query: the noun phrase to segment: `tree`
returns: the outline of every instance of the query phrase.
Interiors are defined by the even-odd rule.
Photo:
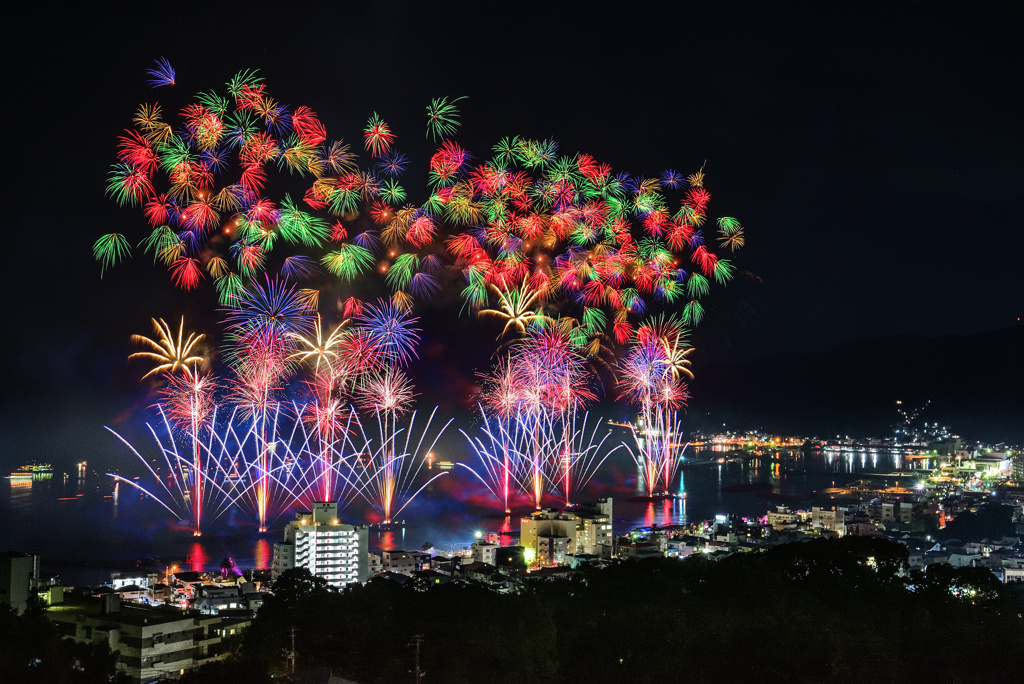
[[[525,548],[521,546],[509,546],[496,549],[495,560],[497,567],[501,568],[505,568],[513,572],[525,572],[527,568],[527,564],[525,558]]]
[[[945,528],[941,533],[945,539],[956,538],[965,540],[998,539],[1013,532],[1012,515],[1013,511],[1011,507],[993,502],[982,504],[975,513],[969,512],[958,514]]]
[[[925,572],[916,575],[914,579],[915,591],[937,603],[960,602],[974,604],[1000,605],[1009,601],[1010,597],[1004,584],[988,569],[980,567],[954,567],[945,563],[936,563],[928,566]]]
[[[337,589],[329,584],[327,580],[314,575],[306,568],[294,568],[283,572],[273,584],[273,596],[275,600],[289,607],[295,607],[303,602],[320,599],[332,593],[337,593]]]

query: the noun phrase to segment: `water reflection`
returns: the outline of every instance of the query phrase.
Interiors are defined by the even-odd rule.
[[[648,527],[655,526],[665,526],[686,523],[686,500],[682,498],[669,498],[654,502],[648,502],[644,510],[643,525]]]
[[[403,526],[400,531],[390,530],[384,530],[377,533],[377,541],[376,548],[384,550],[400,550],[405,549],[405,527]],[[374,546],[371,535],[371,540],[370,547]]]
[[[187,526],[168,519],[166,511],[132,487],[121,492],[110,479],[78,469],[67,479],[18,483],[5,479],[0,484],[0,548],[17,549],[42,554],[44,565],[48,559],[74,559],[95,561],[173,557],[185,561],[182,566],[208,569],[209,561],[234,556],[245,569],[250,558],[254,567],[269,567],[272,562],[272,543],[279,538],[283,521],[274,526],[271,536],[258,537],[253,522],[243,513],[227,513],[210,526],[209,533],[198,541],[188,536]],[[763,495],[764,491],[795,495],[843,485],[857,479],[891,473],[902,466],[917,471],[934,466],[933,459],[881,451],[863,452],[836,449],[812,451],[765,449],[758,455],[719,447],[689,453],[679,473],[678,493],[687,497],[653,502],[627,500],[634,495],[636,465],[627,454],[618,454],[599,471],[592,485],[579,496],[582,503],[613,495],[616,533],[623,533],[636,526],[652,524],[664,525],[711,519],[720,513],[759,517],[778,503]],[[456,488],[438,488],[436,492],[427,492],[409,509],[408,528],[389,531],[371,530],[369,548],[404,549],[430,539],[438,549],[467,547],[476,531],[497,532],[502,543],[515,543],[520,516],[493,515],[499,510],[478,504],[467,495],[461,499]],[[354,507],[346,512],[346,522],[360,523],[371,513]],[[553,498],[544,500],[546,505],[558,505]],[[55,530],[54,534],[40,534],[39,530]],[[87,581],[96,581],[95,572]]]
[[[264,569],[269,568],[272,560],[272,546],[270,542],[263,538],[259,538],[255,544],[253,556],[253,567],[257,569]]]
[[[503,546],[509,546],[517,543],[517,539],[512,534],[515,530],[513,530],[511,522],[511,516],[506,516],[503,520],[498,530],[499,534],[499,543]]]
[[[188,560],[192,571],[200,572],[204,570],[208,562],[207,552],[202,543],[196,541],[191,544]]]
[[[32,491],[33,483],[29,480],[16,480],[12,479],[7,481],[9,482],[9,496],[12,508],[15,512],[22,513],[28,512],[31,508],[32,502]]]

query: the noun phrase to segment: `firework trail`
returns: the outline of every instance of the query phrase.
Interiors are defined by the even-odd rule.
[[[482,422],[479,432],[484,436],[472,436],[460,430],[479,461],[478,469],[461,462],[456,465],[468,470],[503,504],[505,513],[511,513],[511,499],[515,488],[535,503],[534,486],[537,472],[534,468],[538,458],[538,451],[541,455],[548,453],[543,444],[539,449],[535,449],[533,425],[524,421],[520,414],[514,413],[506,417],[488,416],[485,406],[480,406]],[[541,456],[541,467],[539,471],[545,490],[550,483],[547,459]]]
[[[255,283],[232,303],[225,316],[229,346],[228,359],[235,371],[235,401],[245,407],[259,438],[260,452],[257,480],[257,507],[260,531],[266,531],[266,522],[272,491],[271,466],[272,456],[267,434],[268,414],[277,408],[275,393],[290,371],[291,358],[296,350],[296,339],[310,334],[315,326],[315,318],[296,289],[280,280],[267,278],[265,285]]]
[[[306,383],[313,396],[313,400],[302,413],[306,422],[314,427],[319,443],[318,476],[320,501],[332,501],[334,497],[333,483],[335,479],[332,464],[332,454],[341,429],[339,418],[345,410],[344,396],[347,372],[339,354],[345,334],[343,328],[349,321],[344,321],[327,334],[322,330],[319,314],[313,336],[303,336],[297,333],[290,334],[302,348],[290,356],[288,360],[295,360],[308,366],[312,362],[312,379]]]
[[[215,382],[211,375],[200,373],[198,366],[206,361],[203,356],[192,354],[194,348],[205,336],[191,333],[184,339],[184,320],[182,317],[176,340],[169,327],[162,319],[151,319],[159,341],[139,335],[132,335],[132,342],[149,347],[149,350],[131,354],[127,359],[139,358],[151,360],[157,363],[142,379],[155,375],[165,375],[167,383],[161,392],[166,401],[167,412],[174,424],[185,429],[190,439],[191,447],[191,459],[186,466],[179,464],[183,477],[190,482],[189,505],[193,535],[200,536],[202,532],[203,508],[205,484],[199,433],[208,428],[215,409],[214,400]]]
[[[200,520],[215,520],[234,507],[252,513],[263,527],[289,509],[318,502],[324,479],[315,429],[310,431],[302,417],[308,408],[299,404],[277,405],[260,434],[237,404],[218,418],[218,406],[211,406],[205,429],[196,440],[192,431],[178,428],[173,414],[178,408],[166,401],[156,407],[161,420],[156,426],[146,423],[160,456],[160,466],[155,466],[121,435],[107,427],[144,465],[153,483],[148,486],[116,474],[109,475],[151,497],[178,520],[189,520],[195,534],[200,532]],[[341,423],[341,436],[330,454],[332,487],[342,508],[358,497],[376,507],[388,522],[402,512],[429,483],[446,473],[439,473],[416,488],[425,458],[452,420],[437,429],[436,408],[420,432],[414,412],[407,423],[396,422],[387,428],[377,422],[377,433],[365,429],[352,409]]]
[[[203,505],[206,482],[204,475],[203,457],[200,447],[200,432],[209,430],[215,409],[214,397],[215,383],[212,376],[195,373],[172,375],[163,391],[169,415],[173,423],[186,429],[192,446],[192,456],[189,475],[191,482],[190,500],[192,505],[193,531],[194,536],[200,536],[202,532]]]
[[[680,425],[676,415],[676,410],[685,405],[688,395],[683,375],[690,376],[688,355],[690,350],[685,341],[685,328],[681,321],[671,317],[659,317],[639,328],[634,342],[618,367],[623,393],[640,411],[640,429],[633,432],[637,452],[630,451],[640,470],[649,496],[653,496],[659,484],[664,492],[670,491],[672,481],[679,467],[682,450]]]
[[[567,414],[595,399],[584,357],[572,343],[563,327],[553,327],[546,330],[532,332],[513,345],[510,356],[510,366],[515,376],[519,392],[516,424],[524,430],[532,433],[533,452],[531,456],[532,483],[531,490],[535,507],[539,509],[545,488],[545,467],[552,455],[542,447],[553,442],[553,434],[560,426],[564,427]],[[571,473],[567,470],[563,475],[566,486],[571,480]],[[571,458],[564,463],[567,467],[571,465]],[[570,434],[568,430],[562,430],[566,436]]]
[[[498,472],[500,473],[498,489],[501,493],[499,497],[503,504],[506,513],[510,513],[510,484],[517,480],[512,471],[514,460],[510,453],[509,425],[518,408],[520,389],[518,379],[507,359],[499,362],[492,375],[483,376],[484,390],[484,400],[497,422],[496,431],[500,438],[500,450],[501,458]],[[484,420],[484,431],[491,439],[491,443],[496,446],[494,435],[488,422],[485,406],[480,406],[481,414]],[[489,466],[489,462],[485,460],[485,464]],[[488,466],[487,471],[493,472]]]
[[[105,428],[130,449],[146,468],[153,481],[148,488],[134,481],[112,473],[108,475],[138,490],[157,502],[178,520],[189,520],[194,536],[201,535],[204,515],[216,519],[228,508],[224,504],[231,500],[231,492],[223,487],[225,473],[221,468],[216,458],[208,458],[213,452],[213,445],[216,440],[214,431],[210,428],[216,421],[216,407],[209,406],[210,415],[206,423],[208,438],[203,444],[194,417],[198,411],[185,400],[184,405],[158,405],[157,410],[160,417],[160,431],[150,423],[145,423],[161,455],[160,465],[153,466],[122,436],[110,428]],[[183,411],[189,427],[186,431],[187,448],[191,453],[183,454],[175,435],[173,412]],[[169,394],[195,394],[195,388],[181,387],[184,391],[172,390]]]
[[[604,435],[598,439],[599,421],[587,435],[588,413],[583,413],[581,417],[576,409],[572,409],[562,415],[560,421],[561,436],[557,443],[553,445],[556,455],[555,463],[558,475],[556,488],[563,497],[564,502],[567,507],[572,505],[572,495],[586,487],[610,453],[603,450],[605,442],[610,435],[610,431],[605,430]]]
[[[356,433],[346,438],[348,452],[354,455],[352,477],[359,493],[381,513],[383,525],[391,525],[399,514],[432,482],[448,472],[442,470],[413,491],[414,485],[426,462],[426,454],[433,450],[437,441],[451,423],[451,418],[427,440],[433,426],[437,408],[431,412],[422,431],[417,433],[415,410],[406,425],[400,425],[395,414],[375,412],[377,433],[368,433],[361,422]]]
[[[518,419],[514,418],[512,423],[486,414],[485,408],[481,406],[482,424],[480,430],[483,436],[472,436],[460,430],[478,459],[478,469],[464,463],[456,464],[471,472],[505,508],[505,513],[510,513],[509,488],[510,482],[533,499],[536,472],[534,467],[540,454],[540,476],[546,489],[560,495],[567,506],[571,506],[571,495],[587,485],[610,454],[605,445],[609,432],[598,438],[599,424],[587,433],[588,414],[579,414],[574,410],[563,420],[541,431],[544,439],[538,450],[534,448],[532,429],[521,429],[527,425],[517,425]]]
[[[589,481],[592,451],[589,447],[580,449],[576,424],[578,413],[596,398],[585,355],[572,339],[574,327],[565,320],[551,321],[545,328],[531,327],[525,336],[511,344],[491,374],[483,377],[484,393],[481,408],[487,445],[482,440],[467,438],[481,461],[492,491],[499,491],[507,512],[509,508],[510,483],[515,482],[529,494],[536,508],[541,508],[543,494],[550,489],[560,492],[566,504],[570,506],[572,493],[579,487],[581,477]]]

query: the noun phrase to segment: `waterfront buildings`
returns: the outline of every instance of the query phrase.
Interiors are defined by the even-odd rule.
[[[841,536],[846,534],[846,513],[844,509],[835,507],[829,509],[813,506],[811,512],[810,522],[812,529],[833,531]]]
[[[431,558],[429,553],[418,551],[394,550],[383,550],[382,555],[383,570],[394,573],[411,577],[417,572],[431,568]]]
[[[613,545],[612,520],[612,498],[605,498],[592,505],[581,505],[565,511],[549,508],[539,510],[521,519],[520,536],[521,545],[532,552],[536,563],[543,565],[558,564],[565,562],[567,556],[583,554],[605,557],[611,557]]]
[[[493,566],[497,566],[497,552],[501,547],[499,543],[484,541],[477,541],[472,544],[471,551],[473,560],[488,564]]]
[[[340,587],[356,582],[366,582],[368,575],[368,527],[347,524],[338,520],[337,502],[318,502],[313,504],[313,511],[297,513],[295,519],[289,522],[284,531],[284,541],[273,544],[272,580],[276,580],[284,571],[294,568],[308,568],[312,574],[325,579],[331,584]]]
[[[777,505],[775,511],[768,512],[767,519],[767,524],[774,529],[778,531],[787,530],[795,530],[799,521],[799,515],[787,506],[783,505]]]
[[[617,547],[618,557],[622,559],[639,559],[655,557],[665,557],[665,552],[660,549],[658,544],[652,542],[630,541],[621,543]]]

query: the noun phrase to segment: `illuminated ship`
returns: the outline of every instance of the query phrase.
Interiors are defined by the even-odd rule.
[[[369,528],[382,532],[393,531],[404,531],[406,524],[405,520],[395,520],[395,521],[376,523],[370,523]]]
[[[53,471],[51,464],[26,464],[11,473],[8,477],[13,481],[30,481],[35,480],[48,479],[52,477]]]

